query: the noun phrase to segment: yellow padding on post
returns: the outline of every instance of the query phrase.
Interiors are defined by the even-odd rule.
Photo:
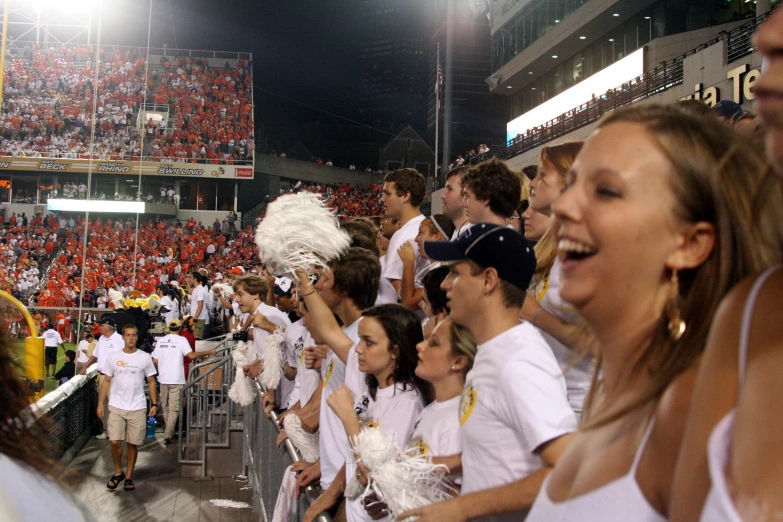
[[[29,337],[24,339],[25,353],[25,359],[24,364],[25,374],[35,392],[33,396],[33,401],[41,398],[44,394],[44,380],[45,376],[44,359],[44,338],[37,338]]]

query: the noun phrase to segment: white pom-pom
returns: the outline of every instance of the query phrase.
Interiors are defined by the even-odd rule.
[[[339,224],[335,213],[326,207],[320,195],[307,192],[281,196],[268,206],[266,216],[257,228],[255,239],[259,252],[259,258],[266,266],[267,270],[274,275],[292,277],[296,283],[295,269],[300,268],[310,272],[313,266],[325,267],[327,262],[339,256],[350,244],[350,239],[347,233],[339,229]]]
[[[355,450],[361,457],[363,463],[370,469],[375,469],[390,461],[395,459],[400,452],[380,430],[372,428],[364,428],[353,439],[353,445]]]
[[[301,454],[303,460],[307,462],[314,463],[319,457],[319,435],[307,433],[302,427],[300,417],[295,413],[289,413],[283,420],[283,426],[288,437]]]
[[[277,388],[279,384],[283,374],[285,359],[283,352],[284,348],[284,333],[281,328],[277,328],[274,333],[268,336],[264,341],[263,355],[264,369],[259,378],[261,384],[268,390],[273,390]]]
[[[257,358],[250,344],[245,342],[240,342],[232,353],[232,357],[236,370],[235,380],[229,391],[229,398],[233,401],[243,406],[251,404],[255,399],[257,394],[251,379],[248,379],[244,374],[242,367],[253,363]]]
[[[353,440],[355,450],[364,464],[370,471],[370,482],[367,487],[361,486],[355,476],[345,490],[346,497],[352,499],[366,496],[371,490],[375,491],[380,501],[386,504],[392,519],[405,511],[449,499],[453,496],[453,490],[449,481],[444,472],[445,466],[432,464],[431,458],[425,455],[420,455],[416,447],[402,453],[376,428],[364,428]]]
[[[217,283],[212,285],[213,290],[215,289],[219,290],[222,296],[227,299],[234,295],[234,290],[232,284],[222,283]]]

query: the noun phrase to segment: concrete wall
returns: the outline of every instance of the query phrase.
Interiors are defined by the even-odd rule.
[[[662,62],[667,61],[684,54],[717,37],[721,31],[729,31],[748,22],[748,20],[740,20],[732,22],[702,29],[694,30],[655,39],[648,44],[645,53],[645,70],[649,70],[656,66]]]
[[[315,163],[261,154],[256,154],[255,159],[255,175],[265,174],[273,178],[289,178],[306,182],[333,184],[349,183],[353,185],[358,184],[367,184],[383,180],[383,176],[379,174],[315,164]],[[270,181],[270,195],[274,189]]]

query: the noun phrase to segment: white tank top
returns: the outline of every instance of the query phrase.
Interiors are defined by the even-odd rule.
[[[548,486],[551,473],[546,479],[525,522],[663,522],[667,521],[649,503],[640,489],[635,477],[640,459],[643,454],[654,424],[653,419],[649,424],[635,455],[630,471],[625,475],[595,490],[562,502],[553,502],[548,493]]]
[[[736,407],[717,424],[710,437],[708,447],[708,459],[709,469],[712,486],[702,511],[700,522],[742,522],[741,518],[736,511],[729,493],[729,486],[724,471],[729,461],[732,441],[731,436]],[[767,270],[755,282],[747,298],[743,313],[739,343],[738,358],[738,394],[743,383],[745,371],[752,316],[757,298],[764,284],[771,275],[782,267],[778,266]]]

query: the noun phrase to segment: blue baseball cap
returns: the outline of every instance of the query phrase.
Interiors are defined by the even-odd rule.
[[[434,261],[449,263],[471,260],[483,268],[494,268],[501,279],[525,291],[529,286],[536,269],[536,260],[533,248],[524,236],[509,227],[486,223],[473,224],[453,241],[424,241],[424,250],[427,256]]]

